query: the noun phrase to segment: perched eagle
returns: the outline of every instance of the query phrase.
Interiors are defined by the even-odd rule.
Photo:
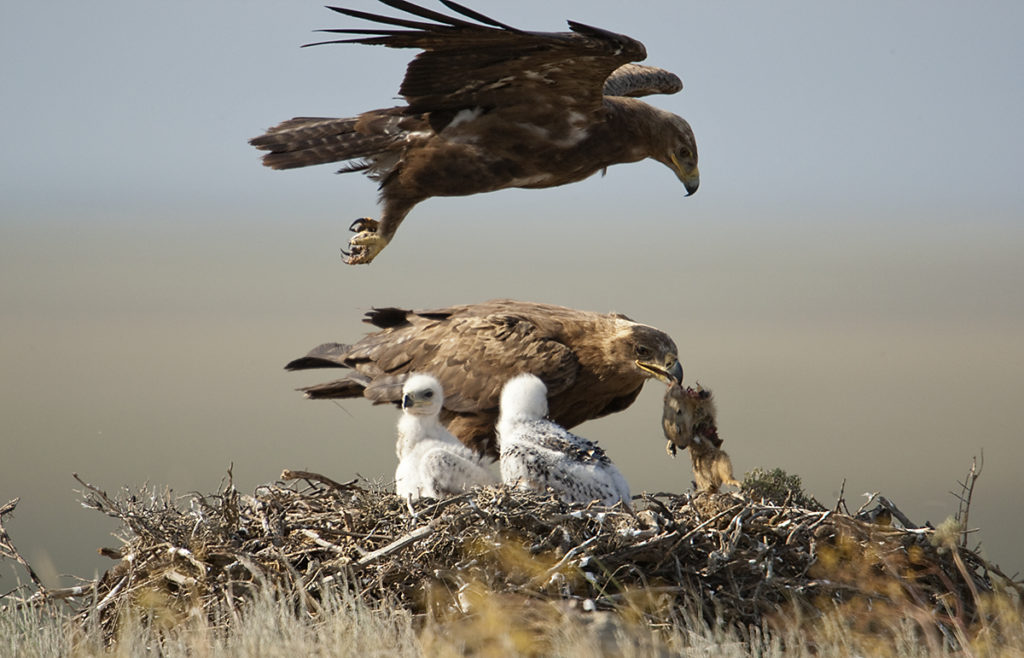
[[[423,50],[410,63],[399,91],[408,105],[368,111],[351,118],[292,118],[249,142],[266,153],[262,163],[277,170],[327,163],[346,162],[339,172],[362,171],[380,184],[381,221],[363,217],[354,221],[345,263],[368,264],[390,242],[404,218],[417,203],[436,196],[461,196],[510,188],[546,188],[579,181],[614,164],[652,158],[671,168],[691,195],[700,185],[694,134],[686,120],[634,98],[653,93],[675,93],[683,87],[677,76],[661,69],[628,63],[646,58],[644,45],[628,37],[570,21],[571,32],[552,33],[526,31],[511,27],[449,0],[441,0],[445,6],[470,20],[444,14],[400,0],[380,0],[383,4],[433,22],[383,16],[334,6],[330,9],[349,16],[399,28],[339,29],[323,31],[366,36],[320,43],[357,43]]]
[[[403,414],[398,424],[398,436],[396,451],[399,461],[395,474],[396,494],[413,502],[423,497],[438,498],[459,493],[473,487],[496,483],[496,479],[480,462],[480,456],[461,443],[444,428],[439,419],[444,397],[440,383],[433,376],[417,373],[408,377],[403,387],[402,406]]]
[[[497,430],[500,453],[500,470],[504,484],[525,490],[543,493],[551,491],[563,501],[570,503],[588,503],[594,501],[610,506],[621,501],[629,507],[631,498],[628,484],[619,470],[596,443],[573,434],[546,418],[548,413],[547,394],[544,383],[531,373],[511,378],[502,389]]]
[[[365,397],[377,403],[401,403],[403,382],[411,372],[429,372],[439,380],[446,394],[440,420],[464,443],[482,454],[498,457],[494,429],[498,416],[500,392],[505,382],[516,374],[533,373],[547,385],[550,419],[569,429],[587,420],[623,410],[634,402],[647,378],[654,377],[666,383],[683,380],[676,345],[666,333],[620,314],[602,314],[552,305],[510,300],[495,300],[422,312],[388,307],[370,311],[363,320],[381,329],[352,345],[328,343],[285,365],[288,370],[331,367],[352,369],[344,379],[301,389],[310,399]]]

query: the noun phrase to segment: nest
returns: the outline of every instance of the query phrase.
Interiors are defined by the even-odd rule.
[[[555,603],[582,611],[613,610],[655,627],[687,620],[740,629],[765,629],[778,619],[812,619],[834,611],[891,611],[901,619],[913,619],[924,633],[962,639],[985,622],[985,597],[1000,590],[1020,594],[1020,587],[961,543],[962,534],[912,527],[892,504],[879,497],[875,508],[854,514],[826,509],[806,497],[794,506],[792,490],[782,499],[757,498],[748,480],[742,494],[644,494],[634,498],[633,508],[567,505],[556,499],[503,488],[485,488],[441,501],[421,501],[416,509],[376,483],[338,483],[318,474],[284,471],[283,480],[242,495],[228,479],[215,495],[127,492],[114,497],[82,481],[86,505],[123,521],[122,548],[100,550],[118,563],[89,587],[38,591],[35,600],[82,596],[81,618],[98,616],[108,636],[113,638],[125,612],[155,603],[186,616],[198,611],[242,610],[262,587],[298,593],[299,603],[312,606],[329,588],[344,588],[368,602],[403,606],[422,619],[471,614],[484,596],[501,596],[529,604]]]

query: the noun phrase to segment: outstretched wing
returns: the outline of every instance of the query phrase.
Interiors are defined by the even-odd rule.
[[[440,0],[445,6],[470,20],[433,11],[402,0],[379,0],[384,4],[432,22],[426,22],[386,16],[337,7],[330,9],[346,15],[404,29],[331,29],[324,32],[367,36],[318,43],[362,43],[398,48],[418,48],[423,50],[408,66],[400,91],[408,102],[410,113],[438,112],[452,116],[459,110],[478,107],[487,110],[515,107],[521,109],[535,108],[539,116],[554,107],[561,107],[564,114],[572,111],[588,114],[601,109],[604,83],[609,74],[625,63],[644,59],[647,55],[643,44],[629,37],[579,23],[569,21],[570,32],[553,33],[524,31],[504,24],[449,0]]]

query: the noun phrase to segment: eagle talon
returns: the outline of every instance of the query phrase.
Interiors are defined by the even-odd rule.
[[[348,244],[350,251],[341,250],[344,255],[344,262],[351,265],[362,264],[368,264],[382,251],[389,241],[378,233],[367,231],[362,231],[351,237]]]
[[[379,222],[367,217],[362,217],[355,220],[349,227],[349,231],[355,233],[364,233],[368,232],[373,233],[377,232],[379,226]]]

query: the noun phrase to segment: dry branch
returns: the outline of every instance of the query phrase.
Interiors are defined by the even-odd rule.
[[[39,595],[46,596],[48,591],[34,570],[26,560],[20,554],[13,543],[3,523],[3,517],[13,512],[20,501],[20,498],[15,498],[0,507],[0,559],[13,559],[25,569],[36,588]]]

